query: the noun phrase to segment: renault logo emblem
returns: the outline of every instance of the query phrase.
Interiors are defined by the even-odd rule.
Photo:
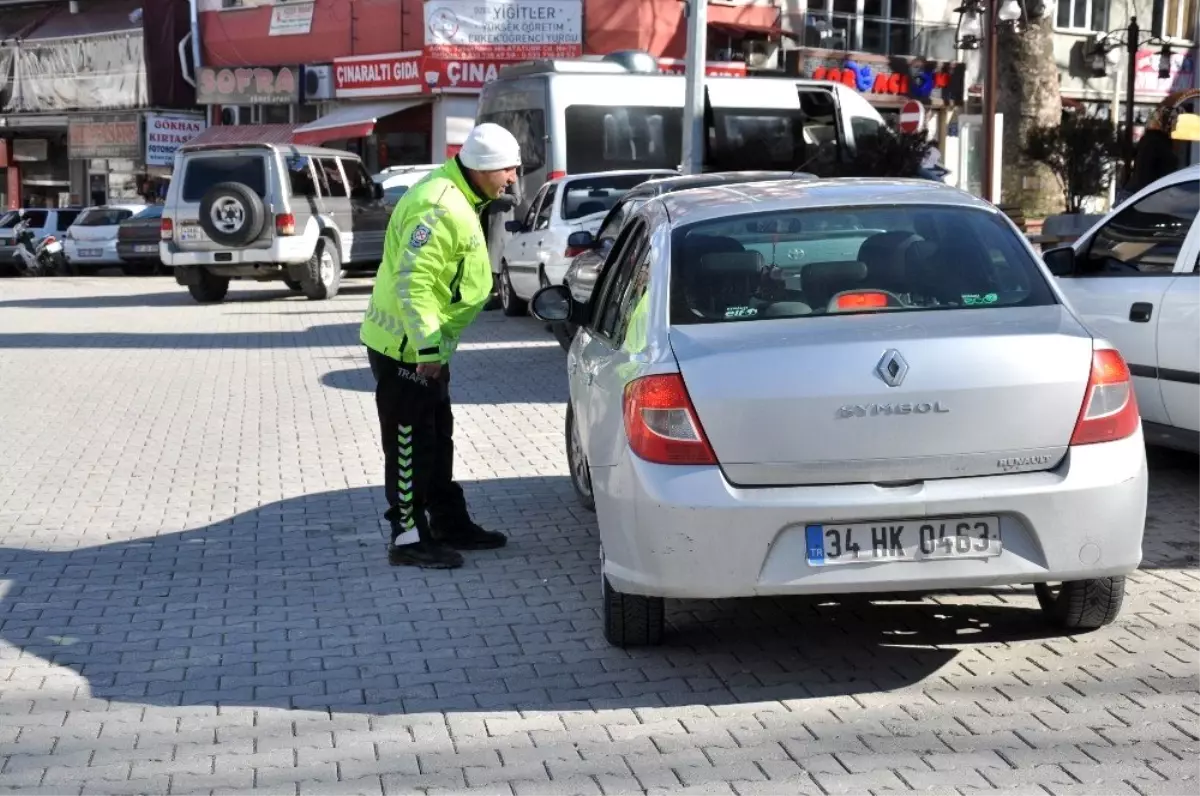
[[[889,348],[876,366],[876,371],[886,384],[891,387],[897,387],[901,385],[907,373],[909,366],[898,350]]]

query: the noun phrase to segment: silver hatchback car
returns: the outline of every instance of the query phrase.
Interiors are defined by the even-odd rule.
[[[1118,616],[1127,575],[1141,563],[1148,479],[1141,424],[1127,366],[1114,348],[1085,329],[1028,243],[996,208],[956,189],[928,181],[830,180],[741,184],[683,191],[650,200],[623,228],[587,306],[578,305],[564,286],[545,287],[533,300],[533,313],[543,320],[572,319],[582,326],[566,357],[570,386],[566,437],[573,482],[585,504],[596,509],[600,528],[606,637],[617,646],[656,644],[664,633],[664,599],[945,590],[1033,583],[1045,614],[1062,628],[1097,628]]]

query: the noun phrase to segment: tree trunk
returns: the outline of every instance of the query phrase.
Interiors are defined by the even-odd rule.
[[[998,37],[997,64],[997,109],[1003,116],[1002,147],[1003,154],[1002,197],[1005,204],[1018,204],[1027,217],[1042,217],[1062,211],[1064,204],[1062,187],[1050,169],[1027,159],[1023,153],[1029,131],[1036,126],[1060,124],[1062,110],[1058,67],[1053,48],[1053,14],[1032,21],[1020,34],[1001,28]]]

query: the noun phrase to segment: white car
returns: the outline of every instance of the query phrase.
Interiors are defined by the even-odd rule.
[[[1092,629],[1113,621],[1121,608],[1125,579],[1141,563],[1148,480],[1145,447],[1128,369],[1111,343],[1088,332],[1028,242],[998,209],[957,189],[926,180],[823,180],[755,183],[692,189],[652,198],[625,223],[586,307],[574,302],[566,285],[545,287],[531,302],[535,317],[550,322],[574,315],[581,327],[568,353],[567,453],[575,489],[598,514],[605,634],[614,645],[655,644],[663,638],[665,599],[948,590],[1033,583],[1044,613],[1061,628]]]
[[[145,205],[106,205],[86,208],[63,235],[64,253],[70,263],[80,272],[105,266],[117,266],[123,264],[117,250],[117,239],[120,224],[145,209]]]
[[[405,165],[389,167],[374,175],[372,179],[384,188],[384,202],[390,205],[394,205],[404,193],[421,179],[437,168],[439,164],[420,164],[416,165]]]
[[[518,316],[526,313],[528,301],[539,288],[548,284],[561,284],[572,259],[587,248],[567,245],[572,233],[583,231],[596,233],[608,212],[629,190],[649,179],[666,176],[677,176],[679,172],[662,169],[641,169],[570,175],[549,181],[543,185],[530,204],[524,219],[506,222],[505,228],[511,235],[504,244],[498,279],[500,302],[505,315]]]
[[[1153,183],[1121,203],[1070,246],[1048,251],[1043,256],[1075,310],[1090,329],[1115,343],[1129,364],[1148,443],[1200,453],[1200,212],[1200,166],[1190,166]]]

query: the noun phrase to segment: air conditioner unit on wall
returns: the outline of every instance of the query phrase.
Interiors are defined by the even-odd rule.
[[[332,64],[323,64],[321,65],[305,65],[302,82],[303,90],[303,101],[308,102],[334,99],[335,84]]]

